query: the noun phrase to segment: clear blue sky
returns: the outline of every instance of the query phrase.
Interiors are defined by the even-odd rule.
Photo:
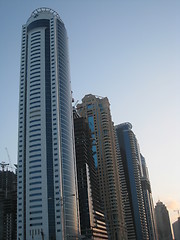
[[[149,1],[141,0],[36,0],[0,0],[1,17],[0,26],[1,31],[0,38],[0,155],[0,161],[9,162],[5,148],[7,146],[12,163],[17,163],[17,137],[20,59],[21,35],[21,27],[27,20],[33,10],[39,7],[50,7],[59,13],[66,26],[69,38],[69,49],[72,87],[74,98],[80,102],[84,95],[90,93],[108,97],[111,104],[111,110],[113,121],[117,124],[127,121],[131,122],[135,133],[139,142],[141,151],[145,158],[148,166],[155,204],[159,199],[167,205],[173,221],[177,217],[177,213],[173,213],[173,209],[180,209],[180,186],[179,182],[180,162],[180,84],[180,0],[153,0]]]

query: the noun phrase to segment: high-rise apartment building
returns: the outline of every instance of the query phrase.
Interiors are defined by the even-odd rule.
[[[80,220],[81,232],[82,236],[86,239],[98,239],[96,240],[104,239],[108,239],[107,230],[106,226],[104,213],[102,209],[100,198],[99,187],[98,183],[97,174],[93,157],[92,146],[91,133],[88,124],[83,117],[80,117],[74,110],[74,126],[75,138],[76,160],[77,171],[78,191],[79,202]]]
[[[105,214],[109,236],[109,239],[116,240],[127,239],[126,230],[125,228],[123,210],[121,196],[121,191],[119,173],[117,170],[118,168],[116,151],[115,140],[115,136],[113,124],[111,118],[110,110],[110,106],[109,102],[107,98],[98,97],[91,94],[89,94],[82,99],[82,103],[77,105],[77,110],[79,114],[85,118],[89,125],[91,132],[91,136],[93,143],[92,149],[95,166],[97,172],[98,180],[100,188],[100,193],[102,204]]]
[[[179,219],[172,224],[173,228],[174,236],[175,240],[180,240],[180,217],[177,218]]]
[[[36,240],[75,239],[78,235],[78,230],[79,226],[78,219],[77,188],[75,158],[74,148],[72,102],[69,69],[67,34],[64,24],[56,12],[47,8],[41,8],[33,11],[30,17],[22,28],[21,68],[20,75],[19,117],[18,158],[18,188],[17,192],[18,198],[17,236],[18,240],[27,240],[32,239]]]
[[[169,215],[168,211],[165,205],[160,201],[159,200],[156,204],[155,209],[155,214],[157,227],[158,237],[159,240],[170,240],[174,239],[172,237],[171,225],[170,222]]]
[[[5,164],[6,165],[10,165],[2,162],[0,165],[2,166],[2,170],[0,170],[0,240],[16,240],[17,238],[17,187],[17,178],[16,173],[14,173],[11,169],[11,171],[7,168],[8,169],[4,169]]]
[[[141,181],[143,194],[145,208],[147,223],[148,230],[149,236],[149,240],[158,240],[157,228],[156,223],[154,210],[154,206],[152,194],[150,181],[148,171],[147,165],[145,159],[141,154],[142,173]]]
[[[141,182],[141,171],[142,173],[141,159],[139,147],[136,137],[132,130],[132,125],[129,123],[123,123],[115,126],[116,131],[117,147],[119,150],[119,170],[121,178],[122,192],[123,200],[125,215],[125,219],[128,237],[128,239],[146,240],[149,239],[148,232],[146,216],[143,196],[143,192]]]

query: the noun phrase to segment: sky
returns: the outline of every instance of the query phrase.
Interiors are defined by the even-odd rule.
[[[180,186],[179,182],[180,164],[180,93],[180,0],[154,0],[148,1],[140,0],[40,0],[0,0],[1,19],[0,24],[1,33],[0,38],[0,162],[17,163],[18,113],[20,66],[21,36],[22,26],[30,16],[33,10],[40,7],[48,7],[58,12],[66,27],[68,35],[71,81],[71,85],[75,102],[80,101],[88,93],[108,98],[110,103],[112,119],[116,125],[125,122],[130,122],[133,126],[133,130],[139,142],[141,153],[145,157],[149,172],[154,202],[161,201],[167,206],[172,222],[176,221],[178,216],[174,210],[180,209]]]

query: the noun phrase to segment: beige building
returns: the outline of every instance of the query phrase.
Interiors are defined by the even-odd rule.
[[[92,147],[95,165],[98,176],[100,191],[101,199],[102,197],[103,206],[106,216],[106,220],[108,228],[109,235],[109,239],[114,240],[127,239],[122,205],[121,192],[119,173],[118,169],[115,142],[114,126],[113,125],[110,112],[110,106],[108,98],[99,97],[89,94],[82,99],[82,103],[77,105],[77,110],[80,115],[86,118],[88,123],[91,130],[91,134],[93,143],[93,147]]]

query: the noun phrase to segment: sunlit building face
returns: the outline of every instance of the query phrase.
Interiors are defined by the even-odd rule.
[[[78,234],[77,205],[74,151],[71,94],[67,39],[67,34],[64,24],[57,13],[50,9],[42,8],[34,11],[22,29],[21,70],[20,81],[19,118],[18,161],[18,210],[17,229],[18,239],[64,239],[71,236],[75,238]]]
[[[124,218],[122,206],[121,192],[120,181],[117,169],[118,169],[116,152],[115,143],[115,137],[113,123],[111,119],[110,106],[108,99],[106,97],[104,98],[90,94],[88,94],[82,99],[82,103],[77,105],[77,110],[80,115],[86,118],[91,132],[92,143],[92,147],[94,162],[97,173],[100,189],[100,193],[102,204],[103,209],[105,213],[108,232],[109,234],[109,239],[119,240],[122,239],[126,239],[126,231],[124,222]]]

